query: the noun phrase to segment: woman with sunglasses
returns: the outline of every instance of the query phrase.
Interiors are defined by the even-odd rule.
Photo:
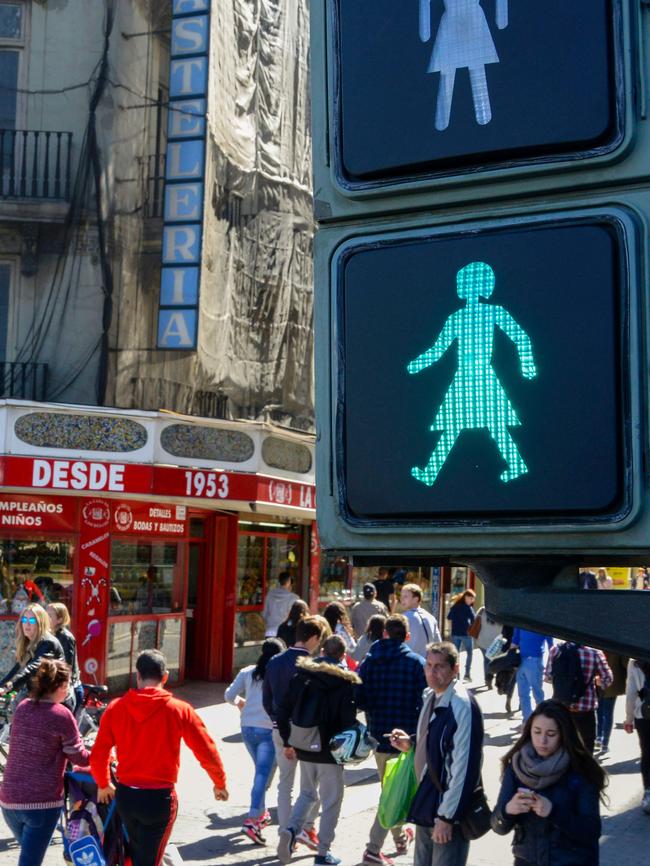
[[[16,625],[16,662],[10,671],[0,679],[0,696],[12,691],[29,690],[32,678],[38,668],[41,661],[44,657],[56,660],[64,660],[64,654],[60,643],[50,630],[50,621],[45,609],[39,605],[30,604],[19,615]]]
[[[12,724],[7,762],[0,790],[0,806],[6,822],[21,848],[17,866],[41,866],[60,815],[63,804],[63,781],[67,761],[82,766],[87,766],[90,755],[83,745],[75,719],[63,703],[68,694],[70,683],[70,670],[64,662],[59,660],[42,659],[33,673],[30,697],[17,707]]]

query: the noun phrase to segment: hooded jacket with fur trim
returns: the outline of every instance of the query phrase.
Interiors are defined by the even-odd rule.
[[[109,762],[112,748],[115,747],[118,762],[117,773],[119,782],[128,786],[142,788],[162,788],[173,787],[177,780],[180,762],[180,743],[184,740],[217,788],[225,788],[226,780],[220,756],[201,719],[189,704],[173,697],[171,693],[159,688],[130,689],[123,697],[111,702],[102,717],[96,740],[91,753],[90,764],[93,777],[99,787],[106,787],[110,781]]]
[[[329,740],[336,734],[348,728],[356,722],[356,706],[353,688],[361,682],[355,673],[342,667],[335,660],[324,657],[313,659],[309,657],[300,657],[297,662],[296,670],[278,710],[277,718],[278,730],[285,746],[289,746],[292,721],[300,725],[299,714],[303,712],[307,703],[312,711],[317,709],[322,747],[320,751],[311,752],[296,749],[297,759],[317,763],[336,763],[329,750]]]

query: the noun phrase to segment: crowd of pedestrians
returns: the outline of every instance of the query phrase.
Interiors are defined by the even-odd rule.
[[[268,635],[256,663],[241,670],[224,695],[240,712],[242,738],[253,764],[250,806],[241,831],[255,845],[266,846],[265,828],[273,822],[265,798],[277,770],[278,861],[287,865],[301,845],[313,854],[315,866],[338,866],[336,832],[344,796],[344,766],[373,753],[380,780],[386,783],[361,858],[365,865],[394,866],[390,855],[412,853],[414,866],[467,866],[471,841],[485,833],[512,834],[514,866],[596,866],[607,775],[598,760],[608,752],[616,697],[625,695],[625,730],[639,737],[643,790],[641,809],[650,816],[650,663],[516,628],[512,631],[495,622],[484,608],[474,612],[475,593],[466,589],[449,609],[452,641],[443,641],[437,619],[422,606],[422,589],[406,582],[399,593],[402,613],[395,613],[395,585],[386,574],[377,576],[385,602],[374,584],[365,584],[362,599],[349,610],[339,601],[328,604],[322,616],[312,616],[283,575],[268,615],[278,636]],[[8,761],[0,789],[0,808],[21,849],[18,866],[40,866],[62,810],[65,766],[85,766],[96,782],[98,804],[114,801],[128,839],[133,866],[154,866],[172,862],[168,842],[179,807],[175,790],[183,740],[212,780],[215,799],[228,800],[226,777],[217,747],[194,709],[165,690],[168,675],[164,656],[156,650],[142,651],[136,663],[136,687],[107,706],[91,753],[82,744],[74,713],[80,699],[76,648],[64,605],[29,605],[16,624],[16,663],[0,682],[0,693],[21,689],[13,719]],[[515,682],[523,721],[502,761],[501,789],[491,811],[482,788],[483,715],[469,683],[474,640],[483,655],[485,687],[505,693],[509,714]],[[387,822],[384,798],[399,772],[407,782],[398,814]],[[554,698],[546,701],[542,682],[551,684]],[[383,851],[390,834],[393,849]]]

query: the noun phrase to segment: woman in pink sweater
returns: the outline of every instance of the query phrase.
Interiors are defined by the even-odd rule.
[[[18,866],[41,866],[63,806],[63,779],[67,760],[82,766],[87,765],[90,757],[82,743],[76,722],[71,712],[62,704],[68,693],[71,670],[63,661],[43,659],[33,677],[30,698],[21,702],[17,708],[12,722],[7,763],[0,790],[0,806],[6,822],[21,847]]]

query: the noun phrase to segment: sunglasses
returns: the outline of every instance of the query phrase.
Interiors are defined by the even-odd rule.
[[[22,617],[21,618],[21,623],[24,624],[37,624],[37,618],[33,616],[24,616]]]

